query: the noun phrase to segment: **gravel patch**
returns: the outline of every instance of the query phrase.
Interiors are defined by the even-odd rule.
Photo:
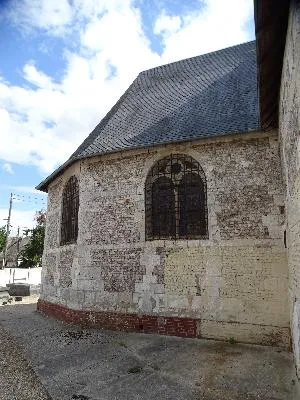
[[[4,329],[0,327],[0,400],[51,400],[51,398],[35,373],[28,363],[24,356],[24,353],[22,349],[15,339]]]

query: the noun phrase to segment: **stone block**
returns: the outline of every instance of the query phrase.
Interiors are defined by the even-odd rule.
[[[0,304],[4,304],[8,302],[11,297],[12,296],[10,296],[8,291],[1,290],[0,293]]]
[[[10,296],[29,296],[30,294],[30,284],[24,283],[11,283],[6,285],[8,289]]]

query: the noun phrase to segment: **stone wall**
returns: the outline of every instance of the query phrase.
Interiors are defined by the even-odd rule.
[[[279,129],[285,186],[285,197],[287,212],[287,238],[289,273],[290,276],[289,283],[291,326],[294,354],[299,378],[300,376],[300,139],[299,131],[300,129],[300,5],[299,1],[291,1],[291,6],[284,61],[282,80],[280,104],[280,131]]]
[[[75,321],[89,318],[89,323],[116,328],[141,327],[141,330],[222,339],[234,338],[238,341],[289,346],[289,317],[287,301],[287,263],[283,240],[284,204],[277,136],[276,132],[268,134],[258,133],[213,140],[205,140],[132,151],[80,160],[49,186],[49,215],[46,232],[46,244],[44,256],[44,275],[40,309]],[[155,162],[171,153],[183,153],[191,156],[199,162],[206,175],[209,238],[205,240],[161,240],[145,241],[144,186],[147,174]],[[79,229],[77,245],[59,246],[59,220],[63,186],[73,173],[77,176],[80,188]]]

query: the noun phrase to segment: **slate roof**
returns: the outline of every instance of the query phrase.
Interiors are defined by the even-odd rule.
[[[165,65],[141,72],[124,94],[110,111],[66,162],[40,184],[37,189],[46,190],[48,184],[69,165],[77,159],[135,148],[197,139],[252,131],[260,128],[256,54],[256,45],[254,41]]]

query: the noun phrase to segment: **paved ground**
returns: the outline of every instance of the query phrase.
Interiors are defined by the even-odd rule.
[[[300,398],[295,395],[295,382],[293,376],[292,355],[277,348],[232,344],[214,341],[166,337],[133,333],[129,334],[107,331],[85,330],[59,322],[51,318],[46,318],[35,311],[35,303],[0,307],[0,327],[4,328],[23,346],[26,357],[54,400],[67,400],[71,399],[86,400],[151,400],[259,400],[295,400]]]

